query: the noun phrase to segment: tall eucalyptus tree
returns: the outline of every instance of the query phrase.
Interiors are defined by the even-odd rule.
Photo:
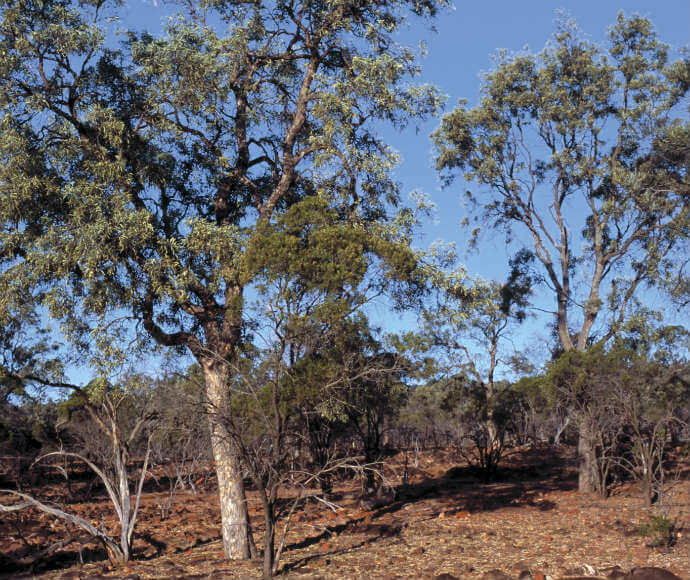
[[[228,413],[230,368],[247,333],[242,299],[256,277],[245,257],[247,247],[260,248],[268,225],[291,205],[309,196],[318,196],[353,225],[383,236],[388,212],[399,196],[389,172],[397,158],[375,132],[382,122],[401,128],[411,119],[435,112],[441,99],[432,87],[414,84],[418,70],[413,52],[392,40],[408,17],[433,17],[443,0],[300,0],[256,1],[184,0],[160,36],[128,31],[119,43],[114,33],[119,2],[107,0],[3,0],[0,4],[0,285],[4,306],[30,291],[79,347],[100,346],[107,356],[117,356],[115,336],[136,332],[151,343],[192,353],[204,374],[213,452],[219,481],[224,546],[227,557],[240,558],[249,556],[246,504],[238,455],[220,417]]]
[[[677,270],[687,250],[690,227],[687,153],[674,146],[687,131],[688,123],[679,110],[690,86],[690,61],[669,61],[669,48],[657,39],[652,25],[646,18],[620,16],[610,30],[608,51],[584,40],[571,23],[562,23],[550,44],[539,54],[501,55],[496,68],[484,77],[480,105],[469,110],[463,102],[445,117],[434,137],[438,148],[437,166],[451,181],[459,171],[480,191],[471,195],[477,203],[477,215],[491,227],[505,230],[509,236],[522,233],[542,269],[543,277],[555,299],[554,312],[561,349],[583,351],[592,341],[606,342],[614,336],[631,313],[645,288],[667,284],[680,293],[687,283]],[[589,465],[581,466],[580,490],[592,489]]]

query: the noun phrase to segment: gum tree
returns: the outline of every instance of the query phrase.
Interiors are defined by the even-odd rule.
[[[439,364],[445,375],[453,382],[462,382],[465,393],[458,398],[471,400],[473,409],[470,414],[477,414],[475,443],[487,478],[492,478],[502,455],[506,423],[501,407],[505,407],[506,390],[500,388],[499,374],[514,365],[522,357],[507,354],[505,344],[527,315],[526,309],[534,280],[530,272],[531,256],[522,251],[510,261],[510,275],[505,282],[469,279],[462,268],[449,273],[439,270],[432,277],[436,291],[436,301],[422,310],[421,319],[426,339],[439,356]]]
[[[212,445],[219,485],[225,554],[232,558],[248,558],[250,543],[240,461],[221,419],[229,409],[228,385],[239,345],[247,338],[243,301],[256,275],[244,257],[247,247],[261,247],[266,226],[294,203],[309,196],[319,197],[358,227],[380,231],[399,192],[388,174],[397,158],[374,132],[381,122],[402,128],[410,119],[434,112],[440,102],[436,90],[412,82],[418,72],[413,53],[391,39],[408,16],[430,17],[438,10],[437,2],[361,0],[252,2],[200,0],[179,2],[179,11],[160,36],[127,32],[119,43],[112,33],[119,2],[66,0],[4,1],[0,5],[0,213],[0,288],[7,304],[30,291],[84,353],[99,346],[102,358],[118,360],[118,344],[136,337],[153,344],[192,353],[203,372]]]
[[[668,47],[657,40],[651,23],[646,18],[620,16],[609,32],[608,51],[582,39],[572,23],[562,23],[550,44],[539,54],[500,55],[496,68],[484,77],[480,104],[471,110],[463,102],[445,117],[434,136],[438,152],[437,167],[451,181],[460,172],[478,191],[469,195],[476,203],[476,217],[491,227],[504,230],[508,237],[525,235],[555,301],[554,315],[561,349],[583,351],[591,341],[607,342],[615,335],[641,291],[655,285],[678,283],[678,250],[688,245],[689,217],[687,161],[668,147],[687,131],[688,122],[677,116],[690,79],[688,60],[669,62]],[[592,489],[589,465],[582,465],[579,487],[583,491]]]

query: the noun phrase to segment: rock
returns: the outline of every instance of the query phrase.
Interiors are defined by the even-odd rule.
[[[681,578],[669,571],[662,568],[652,567],[640,567],[634,568],[624,577],[625,580],[681,580]]]
[[[599,577],[605,574],[605,572],[601,570],[597,570],[589,565],[582,565],[569,570],[564,574],[564,577],[571,578],[592,578]]]
[[[151,558],[157,554],[158,554],[159,550],[153,546],[147,546],[142,553],[143,557],[149,559],[147,558]]]

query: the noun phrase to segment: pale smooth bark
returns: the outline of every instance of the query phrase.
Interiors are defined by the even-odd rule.
[[[212,450],[217,474],[221,515],[222,536],[225,555],[230,559],[249,559],[251,555],[246,497],[239,456],[225,421],[230,406],[229,385],[229,370],[227,364],[216,360],[202,361],[209,411],[208,416]]]
[[[109,560],[114,565],[121,565],[127,562],[129,558],[129,550],[125,553],[120,546],[109,537],[107,533],[95,526],[85,519],[73,514],[68,513],[56,507],[45,504],[26,494],[12,490],[2,489],[0,492],[17,496],[25,501],[14,505],[6,505],[0,504],[0,513],[5,513],[19,511],[27,507],[33,507],[43,512],[53,516],[67,521],[85,531],[94,538],[101,542],[105,549]]]

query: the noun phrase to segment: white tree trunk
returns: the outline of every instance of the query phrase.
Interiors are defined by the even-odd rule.
[[[247,504],[239,458],[233,441],[224,420],[228,417],[230,401],[228,379],[229,373],[226,365],[215,360],[202,363],[205,380],[207,400],[209,408],[208,418],[210,430],[212,449],[218,481],[221,516],[222,535],[225,554],[229,559],[250,559],[250,549]]]

